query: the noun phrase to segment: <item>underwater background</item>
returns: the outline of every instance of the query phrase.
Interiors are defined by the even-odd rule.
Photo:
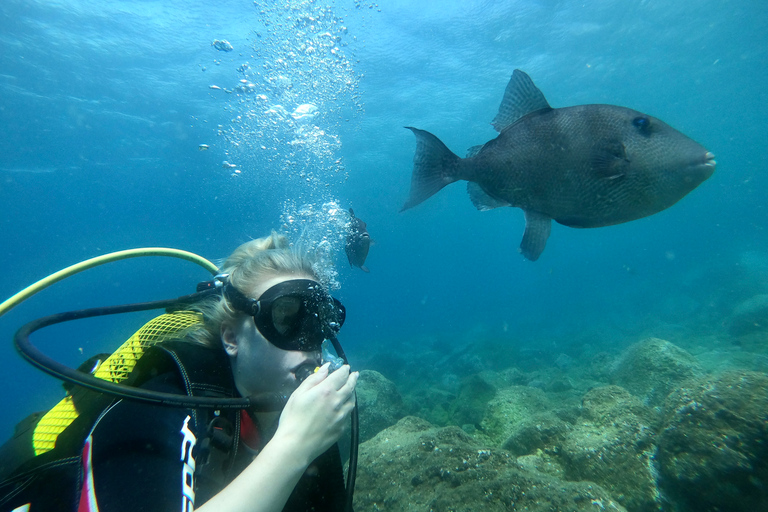
[[[327,259],[323,274],[348,311],[340,339],[354,368],[374,369],[398,383],[403,394],[456,381],[483,370],[499,370],[520,364],[547,367],[566,356],[575,364],[596,353],[616,354],[647,337],[661,338],[689,350],[711,372],[732,368],[768,372],[768,163],[768,11],[761,1],[405,1],[178,1],[4,0],[0,5],[0,259],[2,300],[63,267],[116,250],[157,246],[184,249],[218,262],[241,243],[278,229]],[[400,213],[409,191],[415,140],[407,125],[431,131],[457,154],[497,136],[490,124],[513,69],[526,70],[554,108],[595,102],[622,105],[658,117],[714,152],[718,163],[714,175],[674,206],[650,217],[611,227],[581,230],[554,224],[547,248],[538,262],[525,261],[517,249],[525,226],[521,210],[505,208],[480,213],[469,201],[464,183],[450,185],[419,207]],[[175,297],[191,293],[207,272],[181,259],[139,258],[92,269],[44,290],[0,318],[1,437],[7,438],[20,418],[51,406],[64,395],[59,382],[26,364],[13,348],[12,335],[21,324],[54,312]],[[53,358],[75,367],[89,355],[114,349],[153,314],[144,312],[53,326],[33,336],[33,342]],[[373,241],[365,272],[349,266],[343,249],[348,208],[366,222]],[[402,366],[418,357],[424,365],[418,379],[402,379]]]

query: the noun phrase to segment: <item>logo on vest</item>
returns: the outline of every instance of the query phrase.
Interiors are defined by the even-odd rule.
[[[195,495],[194,488],[194,481],[195,461],[192,454],[192,450],[195,445],[197,440],[188,426],[190,419],[189,414],[184,421],[183,426],[180,432],[183,436],[181,451],[181,461],[183,462],[182,475],[182,512],[193,512]]]

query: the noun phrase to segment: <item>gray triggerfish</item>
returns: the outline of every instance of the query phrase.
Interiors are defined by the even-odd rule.
[[[508,84],[497,115],[491,123],[500,135],[483,145],[470,148],[466,158],[460,158],[429,132],[410,127],[417,140],[410,195],[402,210],[418,205],[447,185],[459,180],[467,180],[470,199],[479,210],[508,206],[521,208],[525,214],[526,225],[519,251],[529,260],[537,260],[545,248],[553,220],[569,227],[587,228],[614,225],[648,216],[670,207],[711,176],[715,169],[714,155],[699,144],[658,119],[631,109],[613,105],[593,104],[553,109],[526,73],[515,69]]]
[[[350,217],[350,221],[348,225],[346,238],[345,251],[351,266],[359,268],[368,274],[369,270],[365,265],[365,261],[369,252],[371,241],[365,222],[355,216],[353,209],[349,208]]]

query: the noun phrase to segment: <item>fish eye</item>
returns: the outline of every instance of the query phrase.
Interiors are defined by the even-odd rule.
[[[632,124],[639,130],[645,134],[649,133],[650,125],[651,125],[650,121],[647,117],[639,116],[633,119]]]

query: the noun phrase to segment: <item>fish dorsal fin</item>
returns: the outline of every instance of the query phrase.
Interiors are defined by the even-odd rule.
[[[491,123],[496,131],[501,132],[502,130],[527,114],[538,110],[551,108],[543,94],[534,84],[528,75],[517,68],[513,73],[511,78],[506,88],[498,113]]]
[[[481,186],[475,182],[469,181],[467,185],[467,189],[470,199],[476,208],[481,211],[487,211],[495,208],[502,207],[511,206],[511,204],[507,202],[493,198],[483,190]]]

